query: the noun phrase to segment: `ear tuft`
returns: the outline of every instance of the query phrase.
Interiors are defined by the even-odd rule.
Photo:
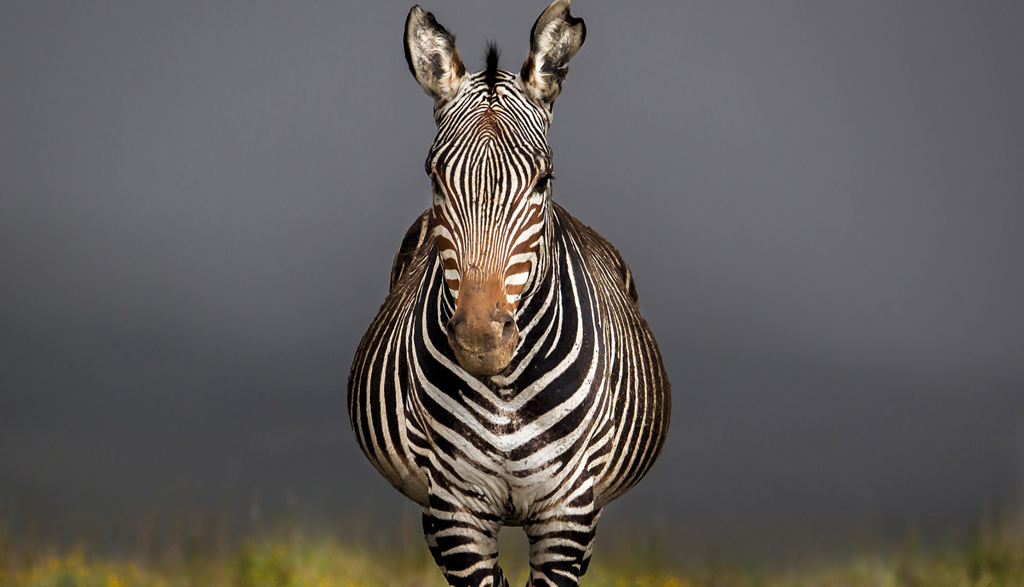
[[[571,16],[569,0],[555,0],[538,18],[531,31],[530,52],[521,71],[521,77],[525,87],[531,91],[538,100],[550,108],[560,92],[562,82],[568,71],[567,65],[585,41],[586,29],[584,20]]]
[[[410,11],[405,26],[404,46],[407,63],[413,75],[427,94],[438,100],[448,100],[456,94],[466,74],[466,69],[459,56],[455,44],[455,38],[441,25],[437,22],[432,13],[423,10],[416,4]]]

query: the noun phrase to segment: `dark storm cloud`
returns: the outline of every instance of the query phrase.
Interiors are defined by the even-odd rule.
[[[614,242],[634,268],[644,312],[661,344],[675,389],[674,427],[664,456],[649,479],[619,506],[742,525],[755,518],[971,518],[981,502],[1019,494],[1024,456],[1024,274],[1020,270],[1024,132],[1019,6],[964,7],[884,3],[600,3],[577,0],[573,12],[587,20],[589,40],[572,64],[550,133],[556,164],[555,198]],[[356,13],[338,3],[177,3],[157,6],[110,2],[97,5],[6,4],[0,10],[3,141],[0,145],[0,367],[0,496],[91,495],[100,500],[215,499],[229,491],[308,494],[310,507],[337,513],[343,497],[387,492],[349,437],[343,384],[356,343],[385,294],[390,259],[407,224],[429,203],[422,162],[434,131],[429,100],[407,74],[399,39],[408,5],[383,1]],[[455,35],[469,69],[480,67],[486,38],[499,42],[504,69],[518,69],[539,4],[443,2],[427,6]]]

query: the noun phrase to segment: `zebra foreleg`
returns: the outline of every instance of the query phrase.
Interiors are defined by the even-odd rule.
[[[454,512],[433,508],[424,508],[423,519],[424,532],[429,549],[435,561],[452,587],[509,587],[497,560],[497,535],[500,524],[491,525]]]
[[[587,570],[593,550],[597,521],[601,511],[594,509],[592,490],[587,489],[574,498],[568,505],[543,512],[524,525],[530,544],[530,575],[528,587],[576,587]]]

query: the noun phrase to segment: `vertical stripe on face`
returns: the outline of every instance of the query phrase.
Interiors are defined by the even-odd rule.
[[[499,79],[493,90],[487,87],[479,73],[468,79],[459,95],[437,112],[438,133],[425,166],[433,182],[432,234],[441,259],[447,286],[457,302],[466,271],[473,267],[475,274],[500,277],[504,285],[505,301],[514,306],[535,281],[545,234],[545,224],[550,196],[550,151],[545,137],[551,114],[528,99],[512,74],[499,71]]]

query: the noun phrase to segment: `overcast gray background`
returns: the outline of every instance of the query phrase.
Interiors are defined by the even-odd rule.
[[[740,537],[764,530],[781,538],[833,528],[901,529],[911,522],[935,527],[977,521],[985,504],[1000,505],[1022,496],[1024,473],[1024,114],[1024,8],[1018,2],[577,2],[572,8],[588,25],[588,40],[571,65],[550,135],[556,161],[555,199],[616,244],[634,269],[643,309],[662,347],[674,389],[672,433],[659,463],[641,487],[609,508],[604,524],[656,529],[670,535]],[[384,505],[380,528],[395,511],[414,520],[416,509],[383,481],[361,456],[348,428],[344,386],[354,348],[385,294],[391,258],[405,229],[430,200],[422,164],[434,132],[430,102],[406,70],[400,39],[409,2],[178,2],[89,2],[3,2],[0,14],[0,517],[47,532],[132,534],[139,516],[193,511],[248,512],[250,502],[316,524],[366,515],[368,505]],[[469,69],[480,69],[486,40],[500,43],[504,69],[519,70],[530,28],[545,2],[425,2],[454,34]]]

